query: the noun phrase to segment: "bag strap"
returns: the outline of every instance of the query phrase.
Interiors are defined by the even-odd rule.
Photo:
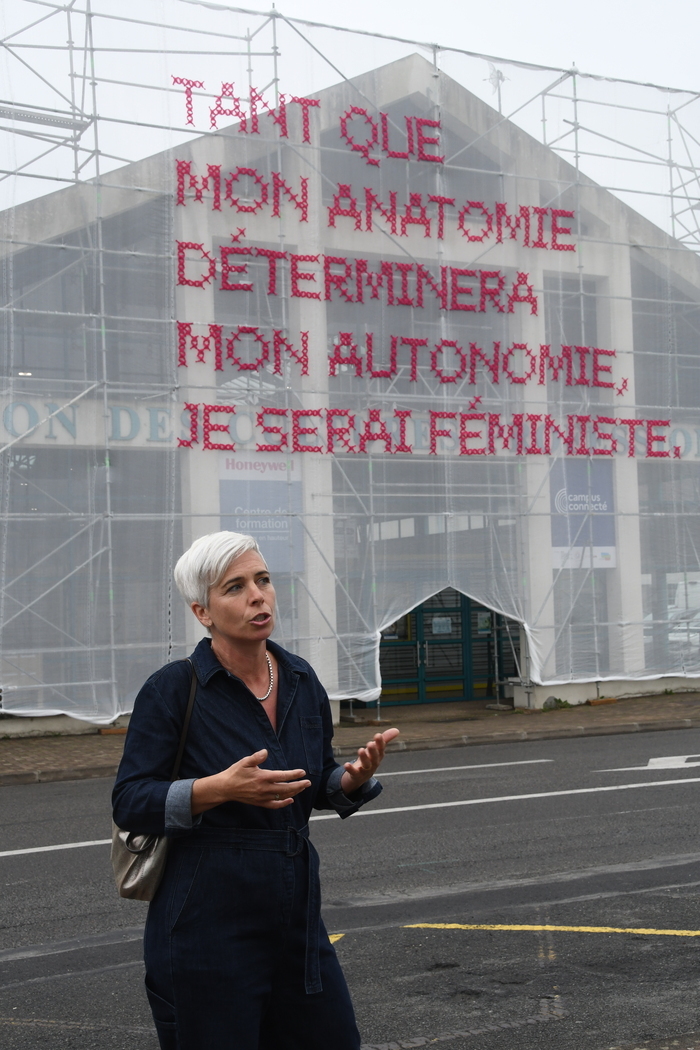
[[[191,679],[188,703],[186,711],[178,750],[171,777],[171,781],[178,779],[178,775],[183,755],[190,721],[194,705],[197,683],[197,678],[191,661],[188,657],[187,661],[190,665],[191,671]]]

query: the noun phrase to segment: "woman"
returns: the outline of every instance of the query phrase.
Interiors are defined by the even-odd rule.
[[[189,660],[166,665],[149,678],[137,698],[114,790],[114,819],[120,828],[139,833],[166,833],[172,839],[164,878],[149,909],[145,935],[146,986],[162,1050],[336,1050],[358,1050],[360,1041],[345,981],[321,919],[317,855],[307,836],[311,808],[333,809],[346,818],[382,791],[374,776],[396,728],[375,735],[354,761],[341,767],[333,761],[331,715],[327,695],[309,665],[268,639],[274,627],[275,590],[254,538],[224,531],[197,540],[175,565],[176,586],[211,636],[198,644]],[[198,688],[178,781],[169,780],[183,725],[193,669]]]

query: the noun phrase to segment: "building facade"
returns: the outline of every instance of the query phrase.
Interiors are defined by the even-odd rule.
[[[159,664],[186,654],[200,635],[171,584],[173,562],[195,537],[224,527],[256,535],[274,576],[281,608],[276,638],[312,661],[334,700],[377,701],[385,678],[384,702],[469,698],[512,678],[516,702],[534,706],[551,693],[568,699],[693,686],[700,675],[699,332],[700,262],[693,251],[415,53],[309,97],[237,96],[231,83],[208,106],[209,132],[174,148],[1,213],[3,250],[2,547],[2,703],[5,713],[66,713],[104,723],[129,710],[142,680]],[[465,667],[487,637],[478,673]]]

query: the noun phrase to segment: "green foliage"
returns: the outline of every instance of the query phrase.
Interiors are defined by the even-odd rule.
[[[567,701],[554,697],[548,697],[544,704],[543,709],[545,712],[558,709],[566,709],[571,708],[574,706]]]

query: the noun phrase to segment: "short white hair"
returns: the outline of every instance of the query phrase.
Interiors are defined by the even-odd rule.
[[[229,531],[223,531],[203,536],[194,541],[190,547],[179,559],[174,569],[174,576],[177,587],[184,600],[190,605],[195,602],[205,607],[208,605],[210,588],[221,579],[230,563],[239,556],[252,550],[256,551],[262,557],[258,544],[252,536]]]

